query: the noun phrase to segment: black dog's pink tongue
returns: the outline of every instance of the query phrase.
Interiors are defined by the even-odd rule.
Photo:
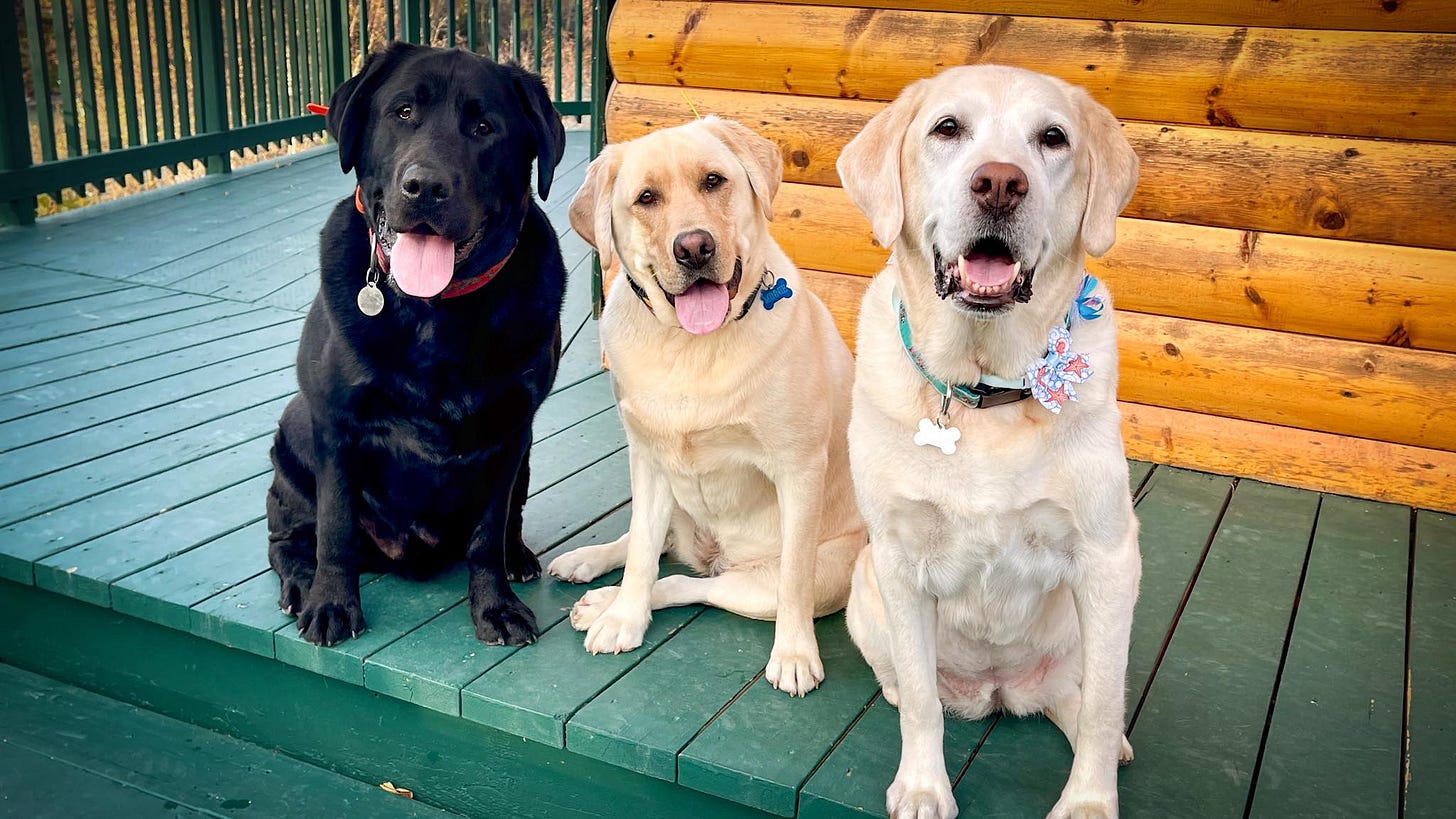
[[[389,269],[398,287],[408,295],[424,298],[435,297],[448,286],[453,276],[455,248],[453,242],[441,236],[412,233],[399,233],[396,238],[390,257]]]
[[[725,322],[730,304],[730,300],[726,285],[700,280],[674,299],[674,307],[681,326],[689,332],[696,335],[707,334],[719,328]]]

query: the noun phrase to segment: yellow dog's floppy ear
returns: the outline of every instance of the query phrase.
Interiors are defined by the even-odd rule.
[[[1116,218],[1131,199],[1139,177],[1139,160],[1122,131],[1121,125],[1108,109],[1094,100],[1083,89],[1078,89],[1083,134],[1081,149],[1087,152],[1090,166],[1087,199],[1081,226],[1081,238],[1084,250],[1094,257],[1100,257],[1111,248],[1116,238]]]
[[[763,216],[770,222],[773,218],[772,204],[782,179],[783,160],[777,144],[735,121],[723,119],[710,115],[699,121],[731,150],[746,170],[750,186]]]
[[[621,162],[620,150],[615,146],[603,146],[602,151],[589,165],[585,179],[569,207],[569,220],[574,230],[598,252],[601,267],[605,270],[611,266],[614,253],[612,214],[612,195]]]
[[[869,219],[876,241],[885,248],[890,248],[900,235],[904,219],[904,205],[901,166],[901,155],[906,133],[919,107],[921,94],[921,82],[916,82],[905,89],[890,105],[874,116],[844,148],[837,161],[837,169],[844,188],[850,199]]]

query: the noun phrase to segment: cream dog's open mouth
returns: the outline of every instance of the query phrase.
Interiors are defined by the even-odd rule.
[[[967,248],[953,258],[946,259],[939,250],[935,249],[936,293],[942,299],[950,298],[957,306],[974,311],[999,311],[1016,302],[1026,303],[1031,297],[1031,282],[1034,270],[1022,262],[1009,244],[999,237],[987,236],[976,240]]]

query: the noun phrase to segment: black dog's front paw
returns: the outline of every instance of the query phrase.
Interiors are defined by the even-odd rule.
[[[508,548],[506,558],[506,577],[512,582],[527,582],[537,579],[543,573],[538,559],[524,543],[520,543],[516,547]]]
[[[325,595],[311,595],[297,618],[298,631],[305,640],[316,645],[331,646],[364,632],[367,628],[358,595],[343,595],[338,599],[317,599]]]
[[[313,579],[313,572],[299,569],[289,573],[281,578],[280,598],[278,603],[279,607],[286,615],[298,615],[303,611]]]
[[[534,642],[537,632],[536,621],[532,610],[518,599],[501,600],[495,601],[496,605],[489,607],[478,603],[472,595],[471,611],[478,639],[489,645],[503,645],[522,646]]]

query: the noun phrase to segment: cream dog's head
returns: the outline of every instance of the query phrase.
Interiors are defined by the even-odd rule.
[[[739,124],[710,116],[684,125],[663,129],[631,141],[608,146],[589,166],[586,179],[569,208],[572,227],[598,251],[603,268],[610,267],[614,254],[620,258],[622,272],[661,322],[698,334],[712,332],[741,311],[763,266],[762,252],[772,214],[771,203],[781,181],[782,161],[777,145]],[[742,287],[746,269],[750,286]]]
[[[968,316],[987,318],[1009,312],[1016,303],[1031,301],[1033,279],[1081,274],[1081,250],[1100,257],[1115,240],[1116,216],[1129,202],[1138,177],[1138,161],[1114,117],[1082,89],[1051,77],[1016,68],[986,65],[954,68],[909,86],[846,146],[837,163],[849,198],[869,217],[878,242],[895,247],[896,257],[918,256],[933,273],[933,290],[942,301]]]

